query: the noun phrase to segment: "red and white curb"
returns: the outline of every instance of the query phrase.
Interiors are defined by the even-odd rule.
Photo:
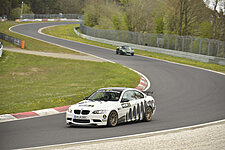
[[[15,22],[36,22],[49,21],[53,21],[51,22],[58,21],[78,21],[78,22],[82,20],[76,19],[16,19]]]
[[[16,120],[30,118],[38,117],[43,116],[52,115],[62,113],[66,111],[71,106],[69,105],[70,106],[65,106],[52,108],[39,110],[27,112],[17,113],[12,114],[8,114],[0,115],[0,122],[3,122]],[[135,88],[143,91],[144,91],[148,89],[150,85],[150,83],[147,78],[143,75],[141,73],[137,72],[141,77],[139,85]]]
[[[12,114],[8,114],[0,115],[0,122],[4,122],[9,121],[21,119],[31,118],[35,117],[44,116],[56,114],[62,113],[66,111],[70,106],[69,104],[69,106],[65,106],[52,108],[39,110],[27,112],[17,113]]]
[[[146,79],[142,77],[141,76],[140,82],[138,86],[135,88],[141,91],[144,91],[148,85],[148,83]]]

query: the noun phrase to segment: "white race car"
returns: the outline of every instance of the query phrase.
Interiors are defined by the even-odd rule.
[[[66,113],[66,123],[68,126],[73,125],[105,125],[113,127],[119,123],[133,121],[141,120],[146,121],[150,121],[155,112],[156,108],[155,99],[151,96],[149,96],[142,92],[138,90],[133,88],[128,88],[115,87],[111,88],[103,88],[98,90],[89,96],[84,98],[84,100],[74,105],[70,106]]]

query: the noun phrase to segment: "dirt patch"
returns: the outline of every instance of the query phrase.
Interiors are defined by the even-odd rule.
[[[16,76],[28,76],[34,73],[41,72],[41,69],[39,68],[34,67],[32,68],[26,69],[29,71],[25,72],[11,72],[10,74],[14,80],[15,78],[16,80]]]

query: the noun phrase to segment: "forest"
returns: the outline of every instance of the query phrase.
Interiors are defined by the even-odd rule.
[[[174,34],[184,36],[194,36],[225,41],[225,0],[23,0],[24,4],[23,9],[23,13],[46,14],[57,14],[61,13],[66,14],[85,14],[85,25],[99,29],[126,30],[134,32],[149,33]],[[19,17],[22,0],[0,0],[1,7],[0,12],[0,17],[5,15],[12,20]]]

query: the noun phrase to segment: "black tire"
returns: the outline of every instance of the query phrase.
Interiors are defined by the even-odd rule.
[[[107,124],[107,126],[111,127],[115,127],[117,125],[118,121],[118,115],[116,111],[111,111],[108,117]]]
[[[153,114],[151,107],[147,106],[146,105],[146,109],[144,115],[144,119],[143,120],[148,122],[149,121],[150,121],[152,117],[152,112]]]
[[[118,54],[118,50],[116,50],[116,54]]]

